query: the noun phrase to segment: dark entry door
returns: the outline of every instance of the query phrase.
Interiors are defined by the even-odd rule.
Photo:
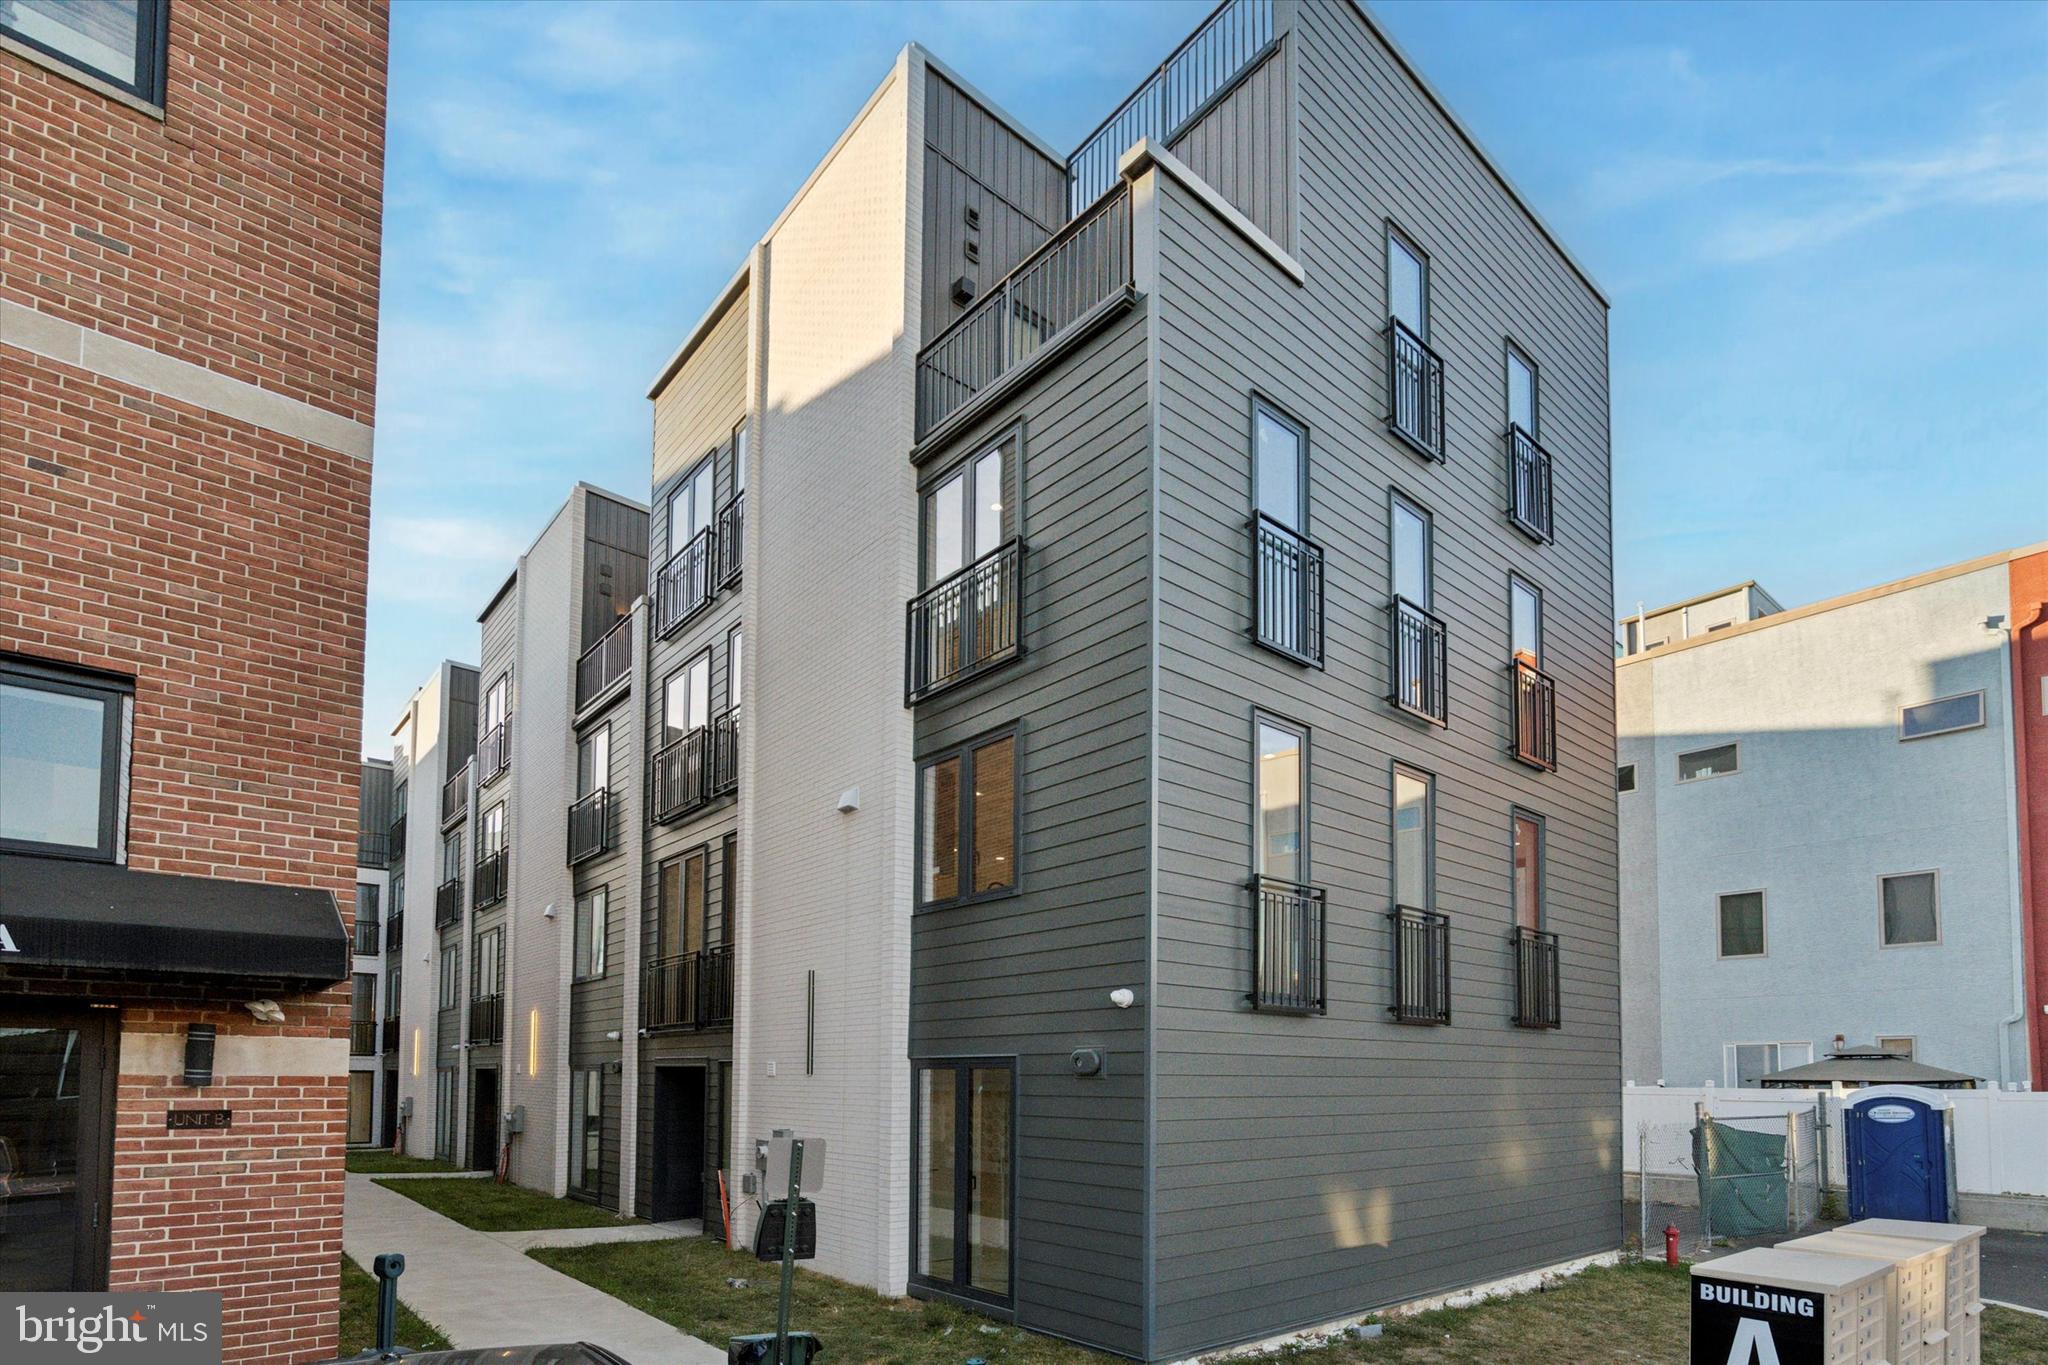
[[[499,1140],[499,1072],[494,1068],[482,1068],[473,1073],[473,1107],[471,1168],[475,1169],[494,1170],[496,1166]]]
[[[702,1067],[657,1067],[656,1072],[654,1128],[652,1214],[654,1221],[704,1217],[703,1172],[705,1148],[706,1073]]]
[[[383,1085],[381,1110],[382,1116],[378,1136],[378,1144],[389,1147],[394,1143],[397,1129],[398,1099],[398,1075],[395,1070],[387,1069],[383,1072]]]
[[[103,1013],[0,1011],[0,1291],[92,1291],[105,1285],[107,1202],[110,1177],[114,1022]]]
[[[1949,1221],[1944,1113],[1921,1101],[1902,1096],[1880,1096],[1850,1104],[1845,1112],[1851,1219],[1889,1218],[1937,1222]]]

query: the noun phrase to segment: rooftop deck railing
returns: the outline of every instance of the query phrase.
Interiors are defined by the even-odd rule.
[[[1120,296],[1128,298],[1132,285],[1131,214],[1129,188],[1119,186],[1067,223],[922,350],[917,360],[916,433],[920,441],[947,423],[992,386]]]
[[[1146,136],[1168,144],[1263,57],[1276,41],[1272,0],[1225,0],[1068,158],[1069,212],[1076,214],[1100,197],[1116,181],[1118,162],[1129,148]]]

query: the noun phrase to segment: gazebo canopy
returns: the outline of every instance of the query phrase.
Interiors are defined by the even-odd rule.
[[[1823,1060],[1777,1071],[1761,1078],[1758,1085],[1767,1088],[1815,1088],[1835,1086],[1858,1087],[1881,1085],[1906,1085],[1937,1089],[1975,1089],[1980,1078],[1919,1063],[1899,1054],[1874,1047],[1857,1047],[1832,1052]]]

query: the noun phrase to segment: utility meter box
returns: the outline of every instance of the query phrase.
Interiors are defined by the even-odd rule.
[[[1945,1302],[1949,1335],[1947,1365],[1979,1365],[1981,1354],[1981,1243],[1986,1230],[1981,1226],[1896,1219],[1869,1219],[1843,1226],[1840,1231],[1870,1236],[1902,1238],[1947,1245]]]
[[[800,1178],[802,1193],[809,1194],[821,1191],[825,1183],[827,1141],[820,1138],[799,1139],[784,1131],[779,1131],[762,1146],[765,1165],[763,1191],[770,1198],[781,1198],[787,1195],[794,1148],[801,1142],[803,1153]]]
[[[1776,1360],[1779,1365],[1886,1365],[1886,1316],[1893,1273],[1889,1266],[1876,1261],[1775,1248],[1758,1248],[1692,1266],[1690,1292],[1690,1365],[1726,1365],[1731,1361]]]
[[[1945,1301],[1947,1248],[1941,1244],[1910,1239],[1873,1237],[1844,1231],[1830,1231],[1780,1243],[1786,1249],[1860,1258],[1890,1265],[1895,1270],[1887,1335],[1888,1359],[1895,1365],[1946,1365],[1948,1333]]]

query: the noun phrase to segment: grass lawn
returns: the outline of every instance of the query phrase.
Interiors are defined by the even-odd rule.
[[[1687,1357],[1687,1273],[1650,1262],[1593,1269],[1540,1292],[1391,1320],[1378,1340],[1355,1339],[1281,1353],[1284,1360],[1318,1365],[1526,1365],[1646,1363],[1684,1365]],[[951,1364],[976,1356],[994,1365],[1104,1365],[1112,1359],[1062,1341],[1034,1335],[943,1304],[881,1298],[865,1290],[803,1270],[797,1280],[793,1325],[818,1334],[831,1361]],[[533,1250],[527,1254],[720,1347],[733,1335],[774,1329],[777,1268],[700,1239]],[[2048,1361],[2048,1320],[1991,1307],[1984,1316],[1984,1365]],[[748,1280],[747,1289],[731,1289],[728,1277]]]
[[[341,1261],[340,1354],[346,1356],[367,1350],[375,1345],[378,1287],[375,1277],[344,1256]],[[398,1306],[397,1344],[424,1349],[446,1349],[450,1345],[439,1330],[413,1313],[401,1299]]]
[[[351,1173],[370,1174],[456,1173],[463,1169],[451,1163],[406,1156],[383,1149],[357,1149],[345,1153],[346,1170]]]
[[[470,1228],[487,1232],[578,1227],[613,1226],[623,1221],[610,1211],[584,1202],[550,1197],[517,1185],[501,1184],[489,1179],[431,1179],[379,1180],[378,1185],[407,1197]]]

